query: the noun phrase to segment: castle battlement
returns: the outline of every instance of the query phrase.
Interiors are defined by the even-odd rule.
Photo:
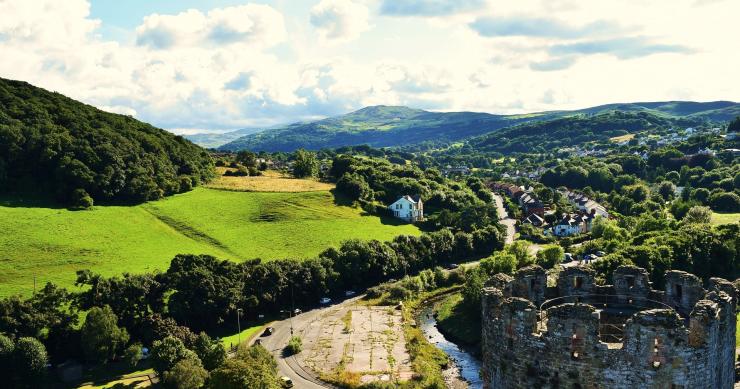
[[[612,285],[596,285],[594,270],[584,266],[566,268],[558,276],[556,286],[548,287],[545,270],[536,265],[519,270],[514,276],[496,275],[486,283],[482,300],[483,333],[482,338],[484,380],[487,388],[717,388],[733,388],[734,380],[736,290],[730,281],[712,277],[705,290],[700,279],[686,272],[666,271],[664,290],[653,290],[646,270],[635,266],[621,266],[615,270]]]

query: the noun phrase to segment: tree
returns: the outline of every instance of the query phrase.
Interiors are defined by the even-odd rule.
[[[662,198],[667,201],[671,199],[674,195],[676,188],[676,187],[672,182],[668,181],[664,181],[658,186],[658,191]]]
[[[34,338],[28,337],[19,338],[15,345],[14,356],[16,372],[21,380],[27,382],[39,382],[46,374],[46,366],[48,362],[48,355],[45,347],[41,342]]]
[[[210,338],[205,332],[201,332],[193,342],[193,351],[197,354],[205,369],[210,371],[221,365],[227,356],[226,350],[222,343],[219,340]]]
[[[240,348],[234,358],[227,359],[224,364],[212,372],[209,386],[214,389],[239,389],[248,388],[271,389],[282,389],[282,383],[277,372],[277,365],[271,354],[259,344],[248,348]]]
[[[15,349],[15,345],[13,341],[8,337],[0,334],[0,374],[6,376],[13,372],[13,358]]]
[[[728,133],[735,132],[740,132],[740,116],[738,116],[728,124],[727,131]]]
[[[88,209],[92,207],[94,203],[93,198],[83,189],[75,189],[72,194],[72,204],[75,208],[82,209]]]
[[[182,341],[173,337],[167,337],[163,339],[155,341],[152,346],[150,359],[151,359],[153,368],[158,374],[163,375],[165,371],[170,370],[176,363],[192,354],[197,359],[197,355],[186,348]]]
[[[483,269],[475,268],[465,273],[465,281],[461,293],[463,297],[463,304],[472,312],[479,316],[480,312],[482,293],[483,288],[487,279],[487,275],[483,273]]]
[[[236,157],[236,161],[248,168],[255,168],[257,165],[257,159],[256,155],[252,152],[246,150],[242,150],[237,153]]]
[[[702,204],[708,204],[710,195],[710,191],[708,189],[704,188],[698,188],[691,192],[691,197]]]
[[[139,362],[143,357],[143,351],[141,343],[134,343],[125,349],[123,356],[124,361],[132,368],[135,368]]]
[[[169,370],[164,372],[163,378],[167,386],[177,389],[197,389],[203,387],[209,375],[207,370],[202,365],[201,361],[193,355],[191,356],[180,360]]]
[[[336,186],[337,190],[347,196],[352,200],[358,200],[368,198],[371,193],[372,193],[367,183],[361,176],[354,174],[345,174],[337,181]]]
[[[512,275],[517,268],[517,258],[512,254],[504,252],[496,252],[490,257],[482,259],[480,263],[480,267],[489,277],[496,274],[501,273]]]
[[[530,265],[534,263],[533,258],[529,252],[530,243],[522,240],[518,240],[507,246],[506,245],[505,251],[510,254],[516,257],[517,261],[517,268],[521,268]]]
[[[688,211],[686,215],[682,220],[683,222],[688,224],[703,223],[710,223],[711,221],[712,212],[709,207],[701,206],[692,206]]]
[[[317,175],[318,173],[319,164],[317,159],[315,153],[310,152],[303,149],[299,149],[294,154],[293,175],[298,178],[313,177]]]
[[[536,263],[546,269],[549,269],[554,267],[561,262],[564,256],[564,252],[563,248],[559,245],[555,244],[551,244],[543,247],[536,255]]]
[[[129,336],[125,328],[119,328],[117,324],[118,319],[109,306],[101,307],[94,307],[89,311],[84,324],[81,330],[81,344],[84,355],[89,360],[104,363],[115,357],[116,353],[128,342]]]
[[[720,192],[714,194],[710,196],[710,205],[713,210],[721,212],[740,212],[740,196],[734,193],[730,192]]]

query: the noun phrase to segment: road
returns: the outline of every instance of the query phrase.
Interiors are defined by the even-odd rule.
[[[291,318],[274,322],[270,325],[275,330],[271,336],[257,336],[250,342],[252,343],[259,339],[264,347],[273,354],[277,362],[278,369],[281,375],[289,377],[293,382],[295,388],[306,389],[336,389],[333,385],[318,380],[313,373],[299,364],[294,357],[285,357],[282,351],[291,337]],[[516,220],[509,217],[503,205],[503,200],[499,195],[494,193],[500,223],[506,226],[507,235],[506,244],[510,244],[514,241]],[[292,318],[292,325],[296,334],[312,322],[320,318],[328,307],[305,312]],[[341,306],[345,304],[352,304],[363,296],[359,296],[339,303],[331,307]]]
[[[273,334],[269,336],[260,336],[252,340],[252,343],[258,339],[260,339],[262,345],[275,357],[280,375],[289,377],[293,382],[295,388],[304,389],[337,389],[333,385],[319,381],[311,371],[301,366],[294,357],[284,357],[283,350],[291,337],[291,318],[279,321],[273,322],[270,326],[274,328]],[[310,323],[318,319],[329,309],[348,304],[352,304],[363,296],[361,296],[343,301],[331,306],[331,308],[317,308],[293,317],[292,322],[293,327],[296,334]]]
[[[493,193],[497,209],[497,213],[499,218],[499,223],[505,226],[507,231],[506,244],[510,244],[513,243],[515,234],[515,226],[516,220],[509,217],[507,212],[503,205],[504,204],[504,200],[499,194]]]

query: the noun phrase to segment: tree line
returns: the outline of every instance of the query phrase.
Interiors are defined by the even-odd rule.
[[[24,342],[25,347],[38,349],[36,358],[56,364],[71,358],[80,358],[95,363],[124,359],[136,361],[142,345],[151,345],[154,361],[165,361],[154,367],[164,377],[179,377],[178,370],[196,371],[194,379],[211,374],[221,366],[217,341],[200,332],[210,330],[229,320],[235,320],[238,310],[242,310],[246,318],[255,318],[260,314],[274,314],[291,307],[291,301],[297,306],[314,306],[320,297],[340,295],[344,290],[366,288],[387,280],[454,262],[462,262],[484,257],[504,246],[505,234],[494,225],[468,233],[445,230],[414,236],[399,236],[390,242],[352,240],[343,242],[340,247],[327,249],[316,258],[303,260],[251,261],[236,263],[204,255],[177,255],[166,272],[106,277],[87,271],[77,272],[77,284],[85,289],[75,294],[49,283],[28,299],[14,296],[0,300],[0,332],[9,342],[0,337],[0,344]],[[15,369],[11,375],[20,382],[39,382],[25,380],[23,369]],[[30,339],[35,339],[33,347],[26,345]],[[89,312],[83,321],[80,312]]]

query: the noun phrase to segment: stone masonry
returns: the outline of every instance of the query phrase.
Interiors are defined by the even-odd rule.
[[[737,292],[731,282],[717,278],[710,279],[705,290],[699,277],[680,271],[668,271],[665,276],[665,291],[653,290],[645,269],[632,266],[622,266],[615,270],[612,285],[595,285],[593,269],[580,266],[565,269],[560,273],[555,287],[548,287],[544,270],[536,266],[520,269],[513,277],[497,275],[485,285],[482,303],[483,330],[482,337],[483,362],[482,373],[486,389],[530,388],[566,388],[570,389],[643,388],[678,389],[701,388],[724,389],[733,387],[735,375],[734,369]]]

